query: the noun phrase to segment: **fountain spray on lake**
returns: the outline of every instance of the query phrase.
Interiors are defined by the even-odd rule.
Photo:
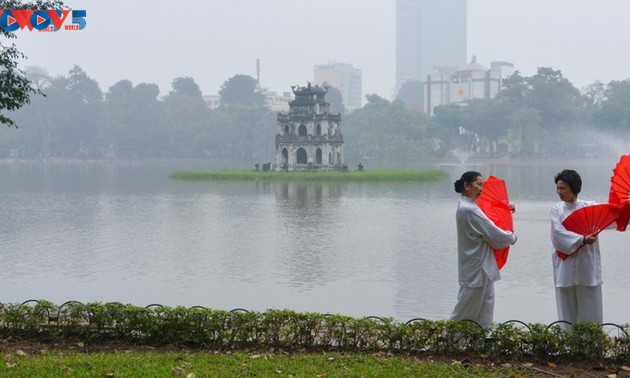
[[[462,148],[458,148],[450,151],[458,160],[460,164],[462,164],[466,163],[469,158],[473,155],[474,155],[474,152],[461,149]]]

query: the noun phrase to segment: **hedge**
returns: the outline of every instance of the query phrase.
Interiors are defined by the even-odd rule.
[[[94,344],[116,342],[133,345],[172,345],[219,350],[275,348],[290,351],[304,350],[311,351],[383,352],[412,355],[429,353],[433,355],[456,355],[551,360],[627,360],[630,356],[630,325],[582,323],[574,324],[570,332],[564,331],[558,322],[550,324],[528,324],[515,320],[483,328],[470,321],[462,321],[414,319],[404,323],[388,318],[370,317],[358,318],[334,314],[307,313],[272,309],[262,312],[239,309],[227,311],[199,307],[170,307],[157,304],[140,307],[131,304],[69,301],[59,306],[44,300],[32,300],[18,304],[0,304],[0,337],[43,342],[76,341]]]

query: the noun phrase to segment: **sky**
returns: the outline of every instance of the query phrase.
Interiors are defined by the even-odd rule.
[[[173,79],[180,77],[192,77],[205,95],[217,94],[224,82],[238,73],[257,77],[256,60],[260,62],[260,86],[279,93],[290,91],[292,85],[305,85],[313,80],[313,66],[333,62],[350,64],[362,71],[363,95],[374,94],[391,100],[395,81],[395,0],[190,0],[178,4],[164,0],[139,1],[117,0],[67,0],[66,6],[87,11],[87,27],[79,31],[62,30],[55,33],[19,31],[13,42],[29,58],[21,63],[21,69],[31,66],[43,67],[51,76],[66,75],[75,64],[98,82],[104,92],[120,80],[131,80],[133,84],[154,83],[159,85],[161,96],[169,93]],[[627,20],[630,13],[630,0],[468,0],[468,56],[476,55],[478,63],[488,67],[491,61],[509,61],[524,76],[535,75],[537,67],[550,67],[559,71],[579,89],[599,80],[604,83],[630,78],[630,28]]]

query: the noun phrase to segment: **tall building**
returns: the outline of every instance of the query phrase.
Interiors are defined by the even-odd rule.
[[[323,65],[314,65],[314,84],[321,85],[326,82],[340,91],[343,99],[343,104],[347,112],[361,108],[362,104],[362,75],[361,70],[355,68],[351,64],[333,62]]]
[[[456,68],[466,65],[467,51],[467,9],[466,0],[396,0],[396,91],[400,88],[401,84],[408,80],[424,82],[436,67],[449,67]]]

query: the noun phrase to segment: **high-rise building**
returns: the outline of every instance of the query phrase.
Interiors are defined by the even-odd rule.
[[[396,91],[400,88],[401,84],[408,80],[424,82],[436,67],[448,67],[457,68],[466,65],[467,53],[467,9],[466,0],[396,0]]]
[[[361,108],[362,104],[362,75],[361,70],[355,68],[351,64],[333,62],[323,65],[314,65],[314,83],[317,85],[322,85],[326,82],[340,91],[346,111],[350,112],[356,109]]]

